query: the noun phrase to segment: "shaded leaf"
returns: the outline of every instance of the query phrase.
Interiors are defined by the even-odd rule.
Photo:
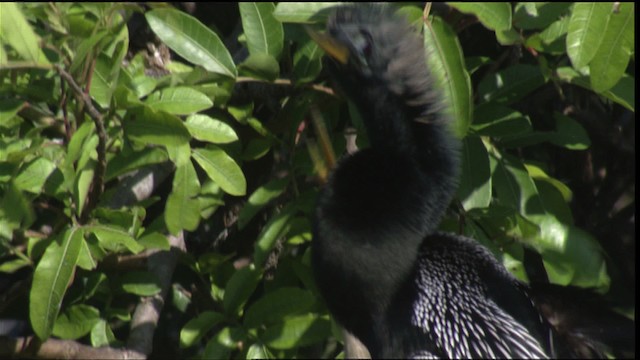
[[[462,156],[462,172],[460,178],[460,184],[458,190],[458,195],[465,210],[469,211],[474,208],[483,208],[488,206],[491,200],[492,194],[492,187],[489,158],[485,147],[480,138],[467,136],[463,141]]]
[[[328,318],[319,316],[314,314],[305,315],[289,318],[280,323],[267,328],[261,338],[270,347],[276,349],[286,349],[310,345],[324,340],[331,332],[331,322]]]
[[[540,67],[531,65],[517,64],[497,73],[489,75],[482,80],[478,86],[478,95],[483,101],[487,102],[491,101],[503,104],[507,104],[512,103],[522,98],[543,85],[546,81],[541,71]]]
[[[448,2],[449,5],[464,13],[475,15],[484,26],[492,30],[508,30],[511,26],[511,6],[509,3],[501,2]]]
[[[200,211],[197,196],[199,191],[200,185],[195,169],[190,161],[188,161],[177,167],[173,181],[173,187],[166,204],[164,216],[165,222],[170,233],[175,234],[182,230],[194,231],[197,228],[200,221]]]
[[[224,319],[224,315],[211,311],[206,311],[199,314],[187,322],[183,327],[180,333],[180,347],[185,348],[193,346],[210,330],[216,325]]]
[[[123,291],[136,295],[143,296],[151,296],[157,294],[161,291],[160,282],[158,278],[152,273],[144,271],[132,271],[123,275],[120,279],[120,285]]]
[[[279,321],[288,316],[301,314],[309,309],[315,301],[314,297],[309,291],[298,288],[288,287],[282,287],[266,294],[249,307],[245,312],[244,323],[247,327],[254,327],[265,324],[270,324]]]
[[[230,278],[225,289],[223,300],[223,306],[226,314],[231,315],[235,315],[239,313],[245,303],[254,291],[258,284],[262,276],[261,272],[253,266],[249,266],[237,270]]]
[[[240,230],[266,205],[271,201],[283,193],[288,183],[288,178],[283,179],[274,179],[255,190],[251,195],[248,200],[238,214],[238,226]]]
[[[97,322],[100,320],[100,314],[99,310],[91,306],[83,304],[75,304],[64,310],[57,319],[54,325],[53,334],[54,335],[63,339],[77,339],[89,333]]]
[[[152,144],[168,146],[174,146],[186,144],[190,141],[190,136],[188,131],[181,120],[173,115],[159,111],[155,111],[145,106],[141,106],[128,111],[127,115],[123,122],[125,134],[132,140],[147,144]]]

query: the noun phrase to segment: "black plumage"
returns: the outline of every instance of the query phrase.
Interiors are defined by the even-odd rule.
[[[389,7],[377,5],[340,6],[328,20],[325,48],[336,60],[327,62],[327,67],[338,86],[356,106],[365,124],[371,146],[341,160],[319,196],[315,217],[312,247],[312,263],[318,286],[332,314],[338,322],[362,341],[374,357],[545,357],[551,352],[550,333],[527,295],[527,289],[505,270],[486,249],[472,239],[436,231],[456,188],[459,174],[459,141],[451,133],[426,65],[423,45],[419,36],[404,20],[395,16]]]

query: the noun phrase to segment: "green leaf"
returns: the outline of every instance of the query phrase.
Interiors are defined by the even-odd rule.
[[[243,63],[238,66],[241,75],[248,76],[257,79],[268,81],[274,81],[279,75],[279,65],[276,59],[270,55],[262,53],[253,53]]]
[[[145,104],[155,110],[165,111],[171,114],[178,115],[186,115],[204,110],[213,106],[213,102],[204,94],[198,91],[188,87],[171,87],[153,93],[145,100]]]
[[[271,359],[275,358],[275,357],[264,344],[260,343],[255,343],[250,346],[248,350],[247,349],[246,359]]]
[[[173,189],[167,200],[164,217],[168,229],[170,233],[175,234],[184,229],[189,231],[193,231],[198,227],[200,220],[200,211],[198,201],[196,197],[199,192],[200,184],[195,169],[189,160],[184,164],[177,167],[173,181]]]
[[[340,5],[334,2],[280,2],[277,5],[273,15],[279,22],[302,23],[325,23],[333,8]]]
[[[96,161],[90,160],[81,168],[80,168],[74,182],[73,189],[73,199],[77,207],[77,212],[75,213],[79,215],[83,212],[86,201],[94,176],[95,171]]]
[[[69,228],[54,240],[46,249],[35,270],[29,298],[29,314],[32,328],[41,341],[47,339],[51,333],[61,305],[65,292],[74,272],[84,234],[84,230],[80,228]]]
[[[499,138],[530,133],[532,130],[530,119],[519,112],[507,107],[496,104],[487,103],[477,107],[474,116],[474,121],[471,127],[478,135],[489,136]]]
[[[95,62],[95,67],[92,78],[90,92],[91,96],[98,104],[104,108],[109,108],[118,80],[120,70],[120,66],[113,66],[116,64],[120,65],[120,59],[115,59],[103,53],[98,56]]]
[[[475,15],[484,26],[495,31],[507,30],[511,28],[511,4],[504,2],[448,2],[449,5],[464,13]]]
[[[238,140],[238,137],[235,131],[231,126],[224,122],[210,117],[206,115],[195,114],[188,117],[185,123],[191,135],[198,140],[207,142],[223,144],[233,142]]]
[[[287,349],[306,346],[319,342],[327,338],[331,333],[331,322],[328,318],[319,316],[315,314],[308,314],[289,318],[280,323],[267,328],[261,338],[270,347],[276,349]]]
[[[603,39],[605,31],[613,5],[612,3],[590,2],[579,2],[574,4],[572,13],[568,28],[568,32],[566,41],[567,45],[567,52],[575,69],[580,69],[589,64],[595,55]]]
[[[123,275],[120,279],[120,285],[123,291],[136,295],[143,296],[152,296],[159,293],[161,290],[160,281],[154,274],[144,271],[132,271]]]
[[[237,315],[256,288],[262,276],[261,272],[252,265],[237,270],[231,277],[227,283],[224,294],[223,301],[223,306],[224,310],[227,315]]]
[[[205,311],[187,322],[182,329],[180,333],[180,347],[185,348],[193,346],[198,343],[203,336],[216,325],[224,319],[224,315],[211,311]]]
[[[180,11],[172,9],[156,9],[146,13],[145,16],[152,30],[164,43],[181,56],[194,64],[199,65],[212,72],[235,78],[237,73],[234,63],[228,51],[218,36],[195,18]]]
[[[454,31],[440,18],[436,17],[424,28],[424,43],[427,54],[427,62],[431,71],[435,76],[439,85],[445,92],[445,98],[451,107],[453,119],[455,119],[454,128],[457,135],[462,138],[466,133],[472,117],[473,107],[471,92],[471,81],[464,64],[464,60],[458,39]]]
[[[0,99],[0,126],[5,127],[12,127],[12,122],[10,121],[15,118],[19,111],[27,106],[27,102],[22,100],[14,99]]]
[[[240,2],[239,7],[240,13],[245,36],[247,40],[247,46],[250,54],[252,55],[261,53],[270,55],[277,60],[279,59],[283,48],[284,34],[282,24],[274,18],[273,14],[275,7],[273,3],[267,2]]]
[[[209,340],[202,355],[203,359],[227,359],[231,353],[232,350],[238,348],[240,344],[244,343],[246,340],[246,334],[239,328],[235,327],[233,328],[225,327]]]
[[[20,57],[25,60],[33,63],[33,65],[48,65],[50,64],[46,57],[40,48],[39,44],[40,40],[34,32],[18,7],[17,3],[4,2],[0,4],[0,32],[2,35],[2,41],[14,48]]]
[[[0,235],[4,236],[10,240],[13,236],[10,230],[17,229],[20,227],[27,228],[35,221],[35,214],[32,207],[31,202],[17,187],[12,180],[10,181],[5,188],[3,196],[0,202],[0,230]]]
[[[599,93],[611,88],[618,82],[625,72],[631,55],[634,51],[634,3],[621,3],[619,12],[611,13],[609,22],[603,37],[602,43],[599,48],[590,64],[591,83],[593,90]]]
[[[23,166],[14,180],[16,186],[23,191],[39,194],[42,190],[45,183],[50,174],[56,169],[56,165],[49,160],[43,157],[38,157]]]
[[[81,338],[90,332],[94,326],[100,319],[100,314],[99,310],[91,306],[83,304],[78,304],[71,306],[61,313],[54,324],[53,335],[63,339],[71,339],[73,340]]]
[[[515,5],[513,21],[514,26],[520,29],[526,30],[541,29],[545,29],[559,18],[567,14],[572,3],[566,2],[520,2]]]
[[[275,179],[260,187],[253,192],[247,202],[238,214],[238,228],[242,230],[258,212],[272,200],[281,195],[284,191],[288,183],[288,178],[282,179]]]
[[[550,140],[553,144],[573,150],[584,150],[590,147],[591,144],[589,136],[585,129],[575,120],[558,112],[554,112],[554,118],[556,121],[556,130]]]
[[[484,78],[478,86],[478,96],[485,102],[495,102],[503,104],[509,104],[521,99],[541,86],[546,82],[540,67],[531,65],[517,64],[497,73],[491,74]]]
[[[284,236],[289,228],[289,222],[293,216],[295,209],[294,204],[290,204],[283,209],[280,213],[272,217],[263,228],[256,242],[254,252],[254,263],[262,267],[262,265],[280,237]]]
[[[246,181],[241,169],[232,158],[221,149],[215,146],[211,146],[206,149],[193,149],[192,156],[205,171],[211,180],[215,182],[226,192],[232,195],[241,196],[246,193]]]
[[[112,251],[117,251],[121,250],[121,246],[123,246],[136,255],[145,248],[137,242],[129,233],[115,226],[105,225],[92,225],[85,227],[86,231],[93,233],[99,241],[101,246]]]
[[[291,287],[282,287],[266,294],[249,307],[245,313],[244,320],[244,325],[250,328],[274,323],[280,321],[284,318],[293,315],[298,315],[309,310],[315,301],[313,295],[307,290]]]
[[[601,95],[609,99],[634,112],[635,110],[635,79],[632,77],[625,74],[620,80],[612,89],[604,91]],[[588,76],[583,76],[573,69],[569,67],[559,67],[556,71],[561,80],[580,86],[587,89],[592,90],[590,80]]]
[[[319,74],[322,68],[322,58],[323,52],[317,44],[311,40],[307,40],[295,53],[293,59],[293,73],[296,84],[301,84],[313,81]]]
[[[188,131],[181,120],[175,116],[161,111],[155,111],[145,106],[141,106],[128,111],[128,113],[123,122],[125,134],[131,139],[146,144],[151,144],[169,146],[175,146],[187,144],[190,140],[190,136]]]
[[[147,147],[139,151],[131,152],[125,151],[119,152],[112,158],[108,161],[105,175],[105,179],[107,182],[114,179],[116,177],[137,169],[145,167],[150,165],[162,163],[167,161],[168,157],[167,153],[164,149],[156,147]]]
[[[458,190],[458,196],[462,203],[464,209],[468,211],[475,208],[487,208],[491,201],[492,191],[492,187],[489,158],[485,147],[480,138],[476,137],[466,137],[463,142],[462,157],[462,172],[460,178],[460,184]]]
[[[94,326],[91,331],[91,344],[93,347],[114,346],[118,344],[117,340],[106,320],[100,319]]]

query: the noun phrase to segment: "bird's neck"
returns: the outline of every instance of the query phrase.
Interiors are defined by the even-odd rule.
[[[431,112],[429,108],[439,105],[429,103],[410,106],[386,87],[381,84],[377,86],[370,86],[368,91],[351,94],[351,98],[355,102],[365,124],[371,147],[380,151],[388,153],[395,153],[414,160],[417,167],[426,174],[428,178],[453,185],[445,189],[448,204],[457,185],[459,173],[459,140],[453,136],[444,118]],[[442,209],[446,208],[445,204]]]

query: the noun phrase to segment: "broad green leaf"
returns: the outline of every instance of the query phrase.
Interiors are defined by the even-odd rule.
[[[117,83],[121,66],[113,66],[116,64],[120,65],[120,60],[112,58],[102,52],[95,61],[96,63],[92,78],[90,92],[91,96],[98,104],[104,108],[108,108],[110,106]]]
[[[283,193],[288,183],[288,179],[275,179],[260,187],[253,192],[247,202],[238,214],[238,228],[241,229],[266,205],[271,201]]]
[[[256,288],[262,276],[261,272],[252,265],[236,270],[227,283],[224,294],[223,301],[223,306],[224,310],[227,315],[237,315],[242,309],[245,303],[254,291]]]
[[[532,129],[530,119],[519,112],[507,107],[496,104],[484,104],[477,107],[474,113],[474,120],[471,128],[480,135],[501,138],[521,134],[531,133]]]
[[[218,147],[211,146],[206,149],[193,149],[192,156],[205,171],[211,180],[215,182],[226,192],[232,195],[241,196],[246,193],[246,181],[241,169],[231,157]]]
[[[603,37],[602,43],[599,48],[590,64],[590,77],[593,90],[599,93],[612,87],[618,82],[625,72],[631,55],[634,51],[634,3],[621,3],[619,11],[611,13],[609,22]]]
[[[591,144],[591,142],[588,134],[581,124],[569,117],[555,111],[554,118],[556,121],[556,130],[550,140],[553,144],[573,150],[586,150]]]
[[[108,161],[105,176],[105,180],[108,181],[112,180],[116,177],[137,169],[151,165],[165,162],[169,159],[167,153],[164,149],[156,147],[147,147],[139,151],[133,152],[123,151],[118,153]]]
[[[520,2],[515,5],[513,21],[514,26],[520,29],[526,30],[541,29],[545,29],[559,18],[567,13],[572,3],[566,2]]]
[[[277,4],[273,16],[281,22],[298,23],[312,23],[325,22],[334,7],[338,6],[340,4],[333,2],[281,2]]]
[[[43,157],[38,157],[23,166],[14,180],[15,185],[21,190],[37,194],[41,192],[46,181],[49,176],[55,170],[56,166],[53,162]]]
[[[612,89],[604,91],[601,95],[615,102],[632,111],[635,111],[635,79],[632,77],[625,74],[620,80]],[[556,70],[558,77],[562,80],[582,87],[591,90],[591,82],[588,76],[584,76],[580,74],[571,67],[561,67]]]
[[[462,156],[462,172],[460,178],[460,184],[458,190],[458,196],[462,203],[464,209],[468,211],[475,208],[485,208],[490,204],[492,193],[492,187],[489,158],[485,147],[480,138],[467,136],[463,141]]]
[[[207,109],[213,106],[213,102],[204,94],[198,91],[188,87],[171,87],[153,93],[144,101],[151,109],[165,111],[171,114],[178,115],[187,115]]]
[[[537,188],[520,160],[510,155],[503,154],[498,163],[493,176],[493,180],[498,199],[502,205],[511,207],[527,218],[539,215],[545,215],[546,212],[538,194]]]
[[[464,64],[464,60],[459,42],[455,32],[442,19],[435,17],[424,27],[424,41],[427,57],[427,62],[432,73],[437,78],[437,83],[445,92],[445,97],[452,112],[453,119],[455,119],[454,128],[456,134],[461,138],[465,135],[472,118],[473,106],[471,92],[471,81]]]
[[[14,48],[21,58],[25,60],[33,63],[33,65],[46,65],[50,64],[39,45],[40,40],[33,30],[18,7],[18,3],[2,2],[0,5],[0,30],[2,41]]]
[[[275,357],[264,344],[260,343],[253,343],[249,348],[246,355],[246,359],[271,359],[275,358]]]
[[[534,47],[536,50],[545,52],[556,55],[565,54],[566,52],[566,35],[568,31],[569,17],[564,17],[553,23],[538,35],[541,42],[539,46],[534,46],[528,42],[525,45]],[[533,36],[529,38],[530,40]]]
[[[64,339],[69,339],[73,340],[81,338],[90,332],[94,326],[100,319],[100,311],[94,307],[84,304],[77,304],[71,306],[63,311],[57,319],[54,325],[52,334],[57,337]]]
[[[200,223],[200,211],[198,201],[196,197],[199,191],[200,185],[195,169],[189,160],[184,164],[177,167],[173,181],[173,186],[172,191],[167,200],[164,217],[167,227],[170,233],[175,234],[184,229],[190,231],[194,231]]]
[[[258,326],[271,324],[283,320],[286,316],[298,315],[308,310],[314,304],[315,300],[310,291],[291,287],[284,287],[275,290],[264,295],[247,309],[244,316],[244,325],[250,328]]]
[[[590,63],[602,42],[609,18],[613,8],[613,3],[589,2],[579,2],[574,4],[570,21],[568,26],[567,43],[567,52],[575,69],[581,69]]]
[[[308,40],[296,51],[293,57],[293,70],[294,78],[297,84],[307,83],[313,81],[319,74],[322,68],[322,58],[323,52],[318,45],[314,41]]]
[[[562,285],[569,285],[594,288],[607,292],[610,283],[610,279],[607,273],[606,263],[603,257],[603,251],[597,240],[588,233],[574,226],[569,226],[566,230],[567,235],[565,240],[561,249],[557,250],[547,250],[542,252],[543,262],[551,282]]]
[[[19,111],[27,106],[27,104],[25,101],[16,99],[0,99],[0,127],[12,127],[12,120],[15,118]]]
[[[36,218],[32,207],[31,200],[27,198],[23,192],[15,185],[13,181],[10,181],[6,186],[0,202],[0,230],[0,235],[4,236],[8,239],[13,238],[12,230],[20,228],[20,227],[27,228],[34,222]]]
[[[70,163],[75,163],[80,157],[83,153],[87,151],[88,144],[90,137],[94,132],[95,126],[93,121],[85,121],[73,134],[67,148],[67,156],[65,160]],[[95,147],[92,147],[91,150],[95,149]]]
[[[240,2],[239,7],[244,33],[246,37],[248,49],[251,55],[260,53],[270,55],[277,60],[279,59],[283,48],[284,34],[282,24],[274,18],[273,13],[276,7],[270,2]]]
[[[246,342],[246,335],[240,328],[234,327],[233,328],[225,327],[209,340],[202,355],[203,359],[227,359],[231,353],[231,351],[238,348],[242,343]]]
[[[10,274],[16,272],[16,271],[32,264],[28,259],[22,258],[18,258],[11,260],[4,260],[0,265],[0,273],[5,273]]]
[[[101,246],[112,251],[121,251],[123,246],[130,251],[135,254],[139,253],[141,251],[145,248],[137,242],[129,233],[115,226],[103,225],[93,225],[85,227],[86,231],[93,233],[99,241]]]
[[[261,338],[270,347],[276,349],[287,349],[307,346],[322,341],[331,334],[331,322],[328,318],[319,316],[314,314],[308,314],[289,318],[280,323],[267,328]]]
[[[189,321],[185,324],[180,333],[180,347],[185,348],[193,346],[216,325],[224,319],[224,315],[211,311],[205,311]]]
[[[193,137],[201,141],[216,143],[230,143],[238,140],[238,137],[235,131],[231,126],[224,122],[210,117],[206,115],[196,114],[187,117],[185,124],[187,128]]]
[[[50,243],[39,262],[35,270],[29,298],[29,315],[32,328],[40,340],[46,340],[50,335],[59,311],[65,292],[74,272],[84,234],[84,230],[80,228],[69,228],[58,236],[54,241]]]
[[[190,141],[190,136],[188,131],[181,120],[176,116],[160,111],[155,111],[145,106],[141,106],[128,111],[127,115],[123,121],[123,125],[125,133],[130,139],[146,144],[151,144],[169,146],[174,146],[186,144]]]
[[[97,262],[94,260],[88,245],[86,241],[83,241],[77,262],[77,266],[83,269],[88,270],[92,270],[96,268]]]
[[[164,43],[181,56],[194,64],[199,65],[212,72],[235,78],[237,74],[236,69],[230,54],[218,36],[195,18],[181,11],[166,9],[157,9],[147,12],[145,16],[152,30]]]
[[[498,31],[503,30],[507,30],[511,28],[511,4],[504,2],[448,2],[449,5],[464,13],[475,15],[484,26],[492,30]]]
[[[131,271],[123,275],[120,279],[120,285],[123,291],[136,295],[143,296],[151,296],[159,293],[161,290],[159,279],[152,273],[144,271]]]
[[[294,213],[295,208],[294,204],[290,204],[278,214],[274,216],[267,222],[259,235],[255,245],[254,254],[254,263],[261,267],[262,265],[280,237],[282,237],[288,230],[290,221]]]
[[[522,98],[542,86],[546,81],[539,67],[531,65],[517,64],[497,73],[491,74],[484,78],[480,83],[478,87],[478,96],[485,102],[494,102],[504,104],[510,104]]]
[[[255,53],[250,55],[245,61],[238,66],[241,75],[250,77],[255,79],[259,79],[267,81],[274,81],[279,75],[279,65],[276,59],[270,55],[262,53]]]
[[[145,233],[138,239],[138,243],[142,246],[147,249],[155,249],[166,250],[166,251],[170,250],[170,244],[167,236],[158,232],[152,232],[150,233]]]
[[[93,347],[114,346],[118,344],[117,340],[106,320],[100,319],[94,326],[91,331],[91,344]]]

